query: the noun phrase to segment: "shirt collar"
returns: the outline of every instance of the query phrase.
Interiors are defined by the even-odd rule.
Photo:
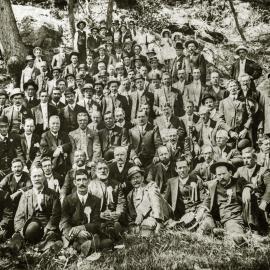
[[[33,189],[34,194],[38,195],[39,194],[43,193],[44,189],[44,185],[42,189],[40,190],[42,191],[38,191],[34,186]]]
[[[77,191],[77,194],[81,203],[82,203],[83,200],[85,205],[86,202],[88,197],[88,193],[87,191],[86,195],[80,195]]]

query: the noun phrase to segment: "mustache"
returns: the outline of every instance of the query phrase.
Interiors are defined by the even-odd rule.
[[[88,186],[84,185],[80,185],[79,188],[86,188]]]

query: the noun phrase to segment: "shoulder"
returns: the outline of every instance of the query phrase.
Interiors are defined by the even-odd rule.
[[[169,179],[168,180],[168,184],[170,185],[175,182],[178,181],[178,177],[174,177]]]

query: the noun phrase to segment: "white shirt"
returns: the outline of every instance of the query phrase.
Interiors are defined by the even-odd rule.
[[[205,124],[204,122],[203,125],[202,134],[203,144],[211,144],[211,140],[212,128],[210,126],[210,118],[209,121]]]
[[[81,203],[83,204],[81,205],[85,205],[86,202],[88,197],[88,193],[85,195],[80,195],[77,191],[77,194]]]
[[[20,112],[20,111],[22,107],[21,105],[19,106],[14,106],[16,105],[13,106],[15,111]]]
[[[27,144],[27,150],[30,150],[31,146],[32,134],[28,135],[26,133],[25,136]]]
[[[122,163],[120,167],[120,164],[117,163],[117,166],[120,173],[123,171],[125,163],[124,165],[124,162],[123,165]]]
[[[44,188],[43,186],[42,190],[38,191],[37,189],[33,187],[33,192],[36,196],[37,200],[37,207],[40,211],[44,211],[43,210],[41,206],[42,201],[44,196],[44,194],[42,194]]]
[[[42,113],[43,119],[43,130],[46,130],[48,127],[48,104],[46,103],[40,103]]]
[[[238,80],[239,80],[241,75],[245,73],[245,71],[246,59],[242,60],[240,60],[239,65],[239,73]]]
[[[143,133],[145,130],[147,124],[146,124],[142,126],[138,126],[141,133]]]
[[[21,179],[22,175],[18,176],[15,176],[14,174],[14,177],[17,184]]]

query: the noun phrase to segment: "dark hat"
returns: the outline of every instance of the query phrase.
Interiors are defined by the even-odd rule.
[[[120,83],[120,81],[115,78],[111,78],[107,83],[108,88],[109,87],[111,83],[117,83],[119,87]]]
[[[36,218],[31,218],[27,220],[23,228],[23,235],[25,240],[30,243],[35,244],[39,242],[40,242],[44,235],[44,228],[40,220]]]
[[[129,54],[125,53],[124,52],[122,56],[123,60],[125,58],[130,58]]]
[[[203,97],[201,102],[202,102],[203,105],[205,105],[205,103],[206,99],[210,99],[209,98],[213,100],[214,102],[216,100],[215,97],[208,93],[206,93]]]
[[[0,116],[0,124],[9,124],[7,116]]]
[[[36,92],[38,90],[38,86],[34,81],[30,79],[31,80],[29,80],[25,83],[23,85],[23,89],[26,90],[29,85],[33,86]]]
[[[98,31],[99,31],[99,28],[97,26],[93,26],[91,29],[91,33],[94,29]]]
[[[56,85],[60,82],[62,81],[66,83],[64,84],[67,84],[67,82],[64,78],[60,78],[56,81]]]
[[[21,88],[16,88],[12,89],[12,91],[10,93],[10,99],[14,97],[16,95],[22,95],[20,96],[24,97],[24,93],[19,89]]]
[[[136,45],[135,43],[134,48],[137,47],[139,47],[141,51],[142,49],[141,45],[137,44]]]
[[[122,49],[122,44],[118,42],[116,42],[115,44],[114,42],[114,47],[115,49],[118,48]]]
[[[57,67],[53,67],[52,70],[53,71],[57,70],[57,71],[61,72],[61,68],[56,66]]]
[[[134,62],[140,60],[138,61],[142,61],[142,60],[141,56],[135,55],[133,59]]]
[[[72,78],[76,79],[75,75],[71,73],[69,73],[65,76],[65,80],[67,80],[68,77],[74,77]]]
[[[75,92],[73,88],[72,87],[68,87],[65,91],[64,95],[66,96],[70,94],[74,94],[75,96]]]
[[[119,24],[119,20],[117,19],[116,19],[112,22],[115,24]]]
[[[234,174],[235,170],[235,167],[230,163],[226,160],[224,159],[220,159],[220,160],[216,162],[210,166],[210,172],[214,174],[216,174],[216,168],[222,166],[228,167],[227,168],[227,169],[232,171]]]
[[[141,79],[144,80],[146,79],[142,76],[143,75],[139,73],[137,74],[136,75],[134,81]]]
[[[104,87],[104,85],[103,81],[99,80],[98,80],[94,82],[94,86],[98,85],[102,85],[100,86]]]
[[[153,74],[149,76],[149,78],[151,81],[154,80],[161,80],[161,75],[158,73],[153,73]]]
[[[187,49],[189,44],[194,44],[196,47],[197,49],[199,46],[199,45],[197,41],[195,40],[189,40],[187,41],[186,41],[184,45],[185,45],[185,46]]]
[[[147,55],[152,54],[156,55],[156,53],[153,47],[152,49],[146,52]]]
[[[251,143],[249,139],[242,139],[240,140],[239,141],[237,147],[239,151],[241,151],[246,148],[251,146]]]
[[[179,49],[184,49],[183,44],[180,42],[176,42],[175,48],[176,50]]]
[[[6,95],[4,96],[7,98],[8,98],[8,94],[4,89],[0,89],[0,96]]]
[[[134,166],[132,167],[128,170],[127,177],[129,181],[131,177],[131,176],[139,172],[142,174],[144,174],[144,171],[138,166]]]
[[[84,29],[86,26],[86,22],[81,20],[82,21],[79,21],[76,25],[78,29],[79,27],[79,26],[82,22],[84,25]]]
[[[79,57],[79,56],[78,52],[71,52],[69,56],[69,59],[71,59],[71,57],[75,55],[75,56]]]

